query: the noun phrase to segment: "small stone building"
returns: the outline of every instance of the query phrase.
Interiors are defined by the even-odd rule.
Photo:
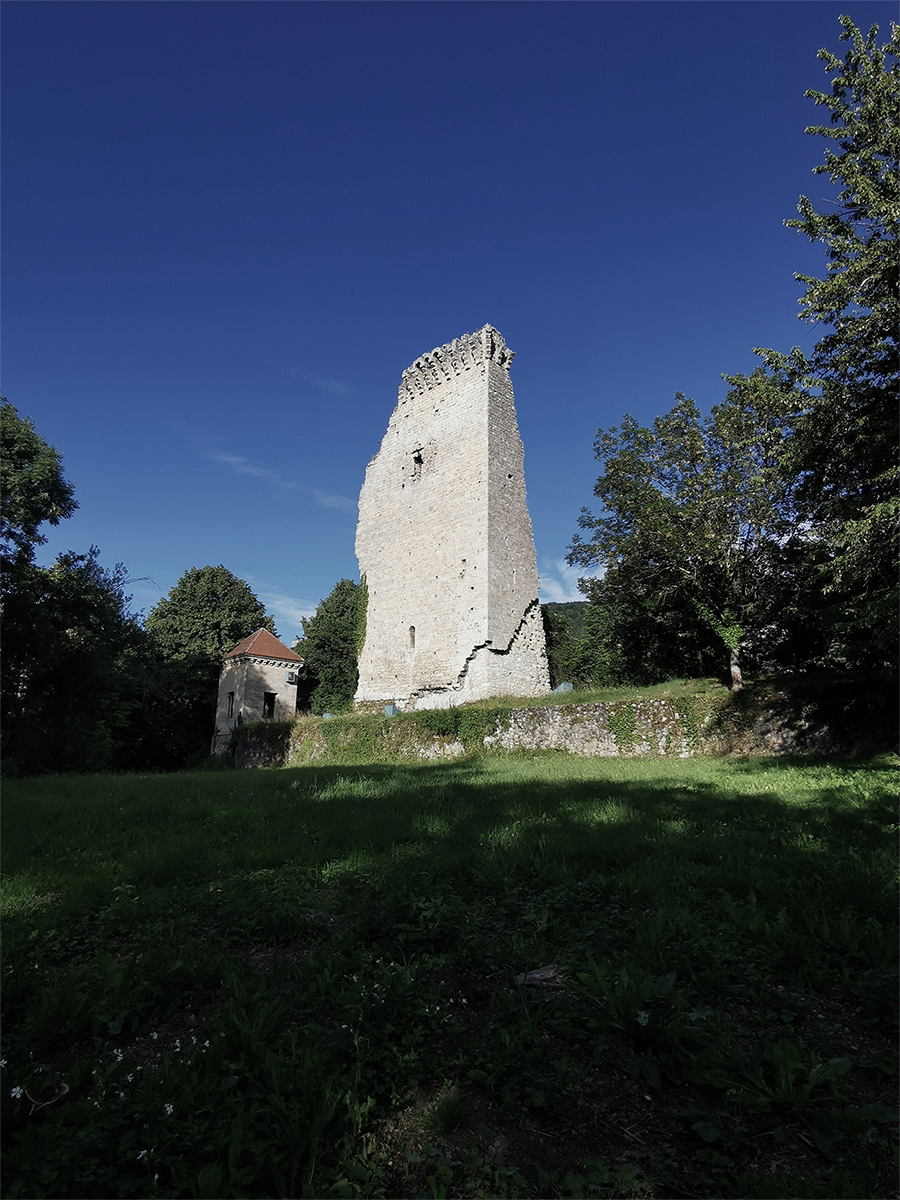
[[[298,674],[303,662],[297,654],[264,628],[260,628],[233,648],[225,657],[219,683],[215,731],[212,744],[212,754],[225,753],[231,732],[236,725],[243,722],[269,719],[276,720],[290,720],[296,712]]]

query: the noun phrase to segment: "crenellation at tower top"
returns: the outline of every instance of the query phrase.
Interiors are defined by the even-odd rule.
[[[494,362],[508,371],[515,353],[507,347],[501,333],[487,324],[474,334],[466,334],[417,358],[414,363],[403,372],[400,391],[406,390],[409,395],[421,394],[478,367],[484,368],[488,362]]]

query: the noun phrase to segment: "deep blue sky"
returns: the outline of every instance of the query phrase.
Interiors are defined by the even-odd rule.
[[[823,272],[825,252],[784,227],[802,193],[825,197],[831,185],[810,173],[825,145],[803,131],[823,114],[802,96],[808,86],[829,90],[818,48],[840,52],[838,15],[887,30],[896,8],[884,2],[312,3],[293,2],[99,3],[5,1],[3,12],[3,172],[4,394],[61,453],[81,510],[51,534],[40,560],[97,543],[104,565],[127,564],[136,608],[148,611],[188,568],[224,563],[266,602],[285,641],[341,576],[358,577],[353,549],[358,491],[395,403],[401,372],[421,353],[490,321],[518,354],[512,369],[543,599],[562,599],[574,586],[561,561],[598,473],[591,439],[627,412],[648,423],[683,390],[706,410],[726,393],[720,374],[752,371],[754,346],[810,346],[817,334],[797,320],[797,271]]]

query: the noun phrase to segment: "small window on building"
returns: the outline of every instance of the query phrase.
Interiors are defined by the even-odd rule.
[[[263,695],[263,719],[273,719],[275,714],[275,709],[276,693],[266,692]]]
[[[227,695],[227,717],[232,718],[234,714],[234,703],[235,693],[230,691]]]
[[[416,645],[416,631],[415,626],[411,625],[409,628],[409,649],[414,650]]]

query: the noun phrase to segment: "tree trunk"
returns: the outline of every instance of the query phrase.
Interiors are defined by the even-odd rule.
[[[743,685],[739,648],[731,649],[730,660],[730,667],[732,682],[732,686],[731,690],[734,692],[741,690]]]

